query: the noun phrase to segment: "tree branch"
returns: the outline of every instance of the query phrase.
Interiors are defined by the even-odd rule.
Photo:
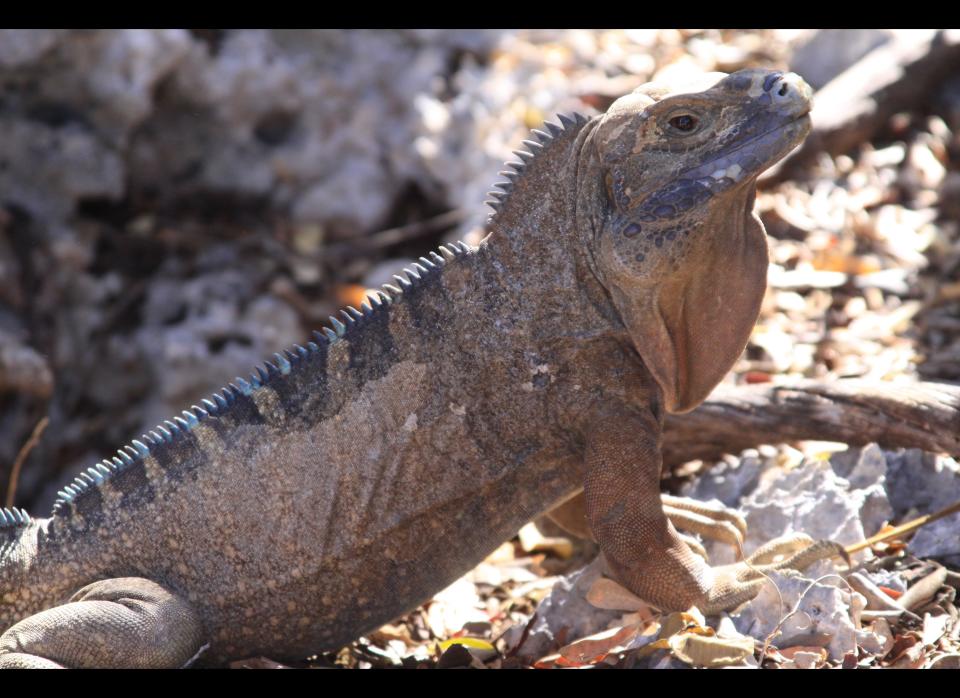
[[[762,444],[806,439],[843,442],[853,446],[875,442],[887,448],[915,447],[928,451],[960,454],[960,386],[942,383],[922,382],[904,384],[847,380],[839,380],[829,383],[806,381],[790,386],[756,385],[717,389],[706,402],[689,414],[667,416],[663,451],[665,466],[674,466],[693,459],[707,460]]]

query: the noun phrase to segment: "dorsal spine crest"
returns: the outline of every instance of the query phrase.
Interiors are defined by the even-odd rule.
[[[494,183],[494,189],[486,194],[491,198],[483,202],[494,210],[487,220],[488,227],[493,225],[501,212],[510,200],[510,195],[523,177],[536,167],[545,152],[552,150],[559,143],[566,143],[569,138],[573,138],[588,121],[587,117],[575,112],[572,117],[558,115],[559,124],[545,121],[546,131],[534,129],[531,133],[535,139],[521,141],[527,150],[513,151],[520,161],[509,161],[505,163],[505,169],[497,173],[507,180]]]
[[[384,283],[381,290],[371,292],[359,311],[351,305],[340,311],[343,321],[331,316],[330,326],[313,332],[313,341],[308,342],[306,347],[295,345],[256,367],[247,380],[239,377],[211,396],[168,420],[118,450],[117,455],[103,460],[82,472],[58,492],[52,511],[54,517],[68,517],[76,510],[77,500],[89,491],[103,486],[112,478],[150,456],[153,448],[173,444],[204,420],[221,415],[235,404],[239,395],[248,396],[271,381],[288,375],[327,347],[359,330],[368,320],[400,298],[403,294],[434,276],[450,261],[467,253],[472,249],[461,241],[439,246],[439,253],[433,252],[403,270],[404,274],[395,277],[403,288]],[[22,526],[30,521],[29,515],[21,509],[0,509],[0,529]]]
[[[0,509],[0,530],[11,530],[19,528],[28,524],[32,519],[25,510],[14,507],[5,507]]]

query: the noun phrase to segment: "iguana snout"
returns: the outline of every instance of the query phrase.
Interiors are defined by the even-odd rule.
[[[758,314],[765,287],[767,263],[766,242],[762,225],[753,213],[756,177],[799,145],[810,129],[811,89],[798,75],[776,71],[746,70],[727,75],[714,72],[676,88],[650,82],[614,103],[595,128],[588,157],[595,158],[604,185],[597,190],[606,197],[594,205],[593,229],[599,231],[594,254],[601,280],[610,291],[640,355],[662,388],[666,409],[676,412],[689,411],[705,398],[742,352]]]

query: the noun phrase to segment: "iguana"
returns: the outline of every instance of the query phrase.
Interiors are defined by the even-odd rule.
[[[20,509],[3,510],[0,519],[0,666],[183,666],[198,654],[206,663],[257,655],[293,659],[340,646],[417,606],[468,570],[530,520],[583,490],[581,526],[596,538],[614,575],[633,592],[663,608],[717,610],[738,605],[758,592],[743,563],[713,569],[691,552],[664,514],[659,493],[661,428],[664,411],[687,412],[703,400],[740,355],[758,315],[767,271],[766,234],[753,211],[756,177],[798,145],[809,130],[810,88],[796,75],[760,70],[707,75],[702,85],[677,91],[651,83],[616,101],[602,116],[565,118],[535,133],[494,194],[490,233],[476,248],[456,243],[440,247],[357,310],[350,307],[310,342],[287,351],[90,468],[61,490],[50,518],[33,519]]]

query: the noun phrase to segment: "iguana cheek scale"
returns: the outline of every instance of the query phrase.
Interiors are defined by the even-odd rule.
[[[494,193],[490,235],[477,247],[449,244],[416,263],[359,309],[347,308],[305,346],[296,346],[85,471],[61,490],[51,518],[33,519],[16,509],[0,516],[0,666],[175,666],[259,655],[292,659],[341,646],[425,601],[472,567],[528,520],[561,503],[573,526],[596,538],[617,577],[635,593],[665,608],[727,609],[757,593],[745,567],[711,569],[690,552],[665,516],[658,491],[663,410],[686,411],[703,399],[741,353],[760,306],[766,272],[765,232],[752,211],[756,176],[800,142],[808,128],[809,88],[797,76],[757,70],[711,75],[695,90],[646,85],[591,120],[576,115],[535,134]]]

